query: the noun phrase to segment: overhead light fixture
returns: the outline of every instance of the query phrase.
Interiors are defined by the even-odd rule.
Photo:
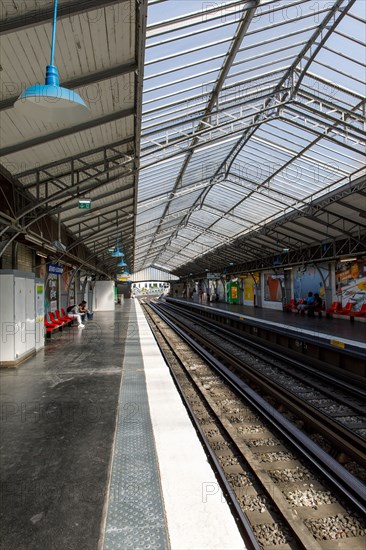
[[[26,240],[35,244],[42,245],[42,240],[38,238],[31,235],[25,235],[25,238]]]
[[[52,243],[56,250],[63,252],[66,252],[66,246],[61,242],[57,240],[56,240]]]
[[[39,251],[36,251],[36,255],[43,258],[47,258],[47,254],[44,253]]]
[[[120,262],[116,265],[119,267],[127,267],[127,265],[123,258],[122,258]]]
[[[124,253],[120,250],[118,245],[116,245],[116,247],[111,254],[112,257],[124,257]]]
[[[289,252],[289,248],[283,248],[282,251],[285,252]]]
[[[284,271],[289,271],[293,269],[292,267],[286,267],[285,266]]]
[[[84,121],[89,118],[90,111],[80,95],[73,91],[59,86],[59,79],[58,70],[54,64],[54,57],[56,37],[56,28],[58,0],[54,0],[54,9],[52,31],[50,65],[46,66],[45,85],[34,85],[27,88],[19,97],[14,105],[15,109],[23,116],[47,123],[66,124],[76,124]]]
[[[352,257],[348,258],[342,258],[341,257],[340,262],[350,262],[355,261],[358,259],[355,257]]]

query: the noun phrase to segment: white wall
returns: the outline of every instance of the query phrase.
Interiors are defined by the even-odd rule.
[[[115,311],[114,290],[114,281],[96,281],[95,283],[94,294],[95,298],[94,305],[94,309],[97,311]]]

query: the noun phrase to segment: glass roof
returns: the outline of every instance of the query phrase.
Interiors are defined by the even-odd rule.
[[[141,149],[136,230],[135,270],[161,264],[173,270],[239,237],[253,232],[279,217],[305,207],[314,200],[339,187],[364,170],[365,133],[365,31],[366,3],[362,0],[290,0],[286,1],[256,0],[203,4],[197,0],[149,1],[142,116]]]

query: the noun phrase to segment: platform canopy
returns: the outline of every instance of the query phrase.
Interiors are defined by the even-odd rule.
[[[76,91],[91,108],[90,119],[82,123],[53,126],[22,117],[12,106],[26,87],[43,82],[51,43],[52,0],[0,0],[1,75],[0,106],[1,130],[0,177],[11,183],[0,194],[0,255],[19,239],[30,238],[36,248],[55,252],[50,261],[64,259],[77,266],[82,252],[84,266],[109,277],[119,273],[118,260],[107,251],[119,244],[131,273],[158,266],[178,275],[220,270],[228,264],[246,263],[286,251],[294,254],[316,246],[330,259],[342,252],[365,254],[366,209],[365,150],[365,0],[231,0],[207,3],[196,0],[59,0],[55,60],[63,87]],[[53,245],[58,240],[64,248]]]
[[[76,91],[90,108],[90,117],[86,122],[55,125],[41,123],[21,115],[12,107],[18,96],[27,87],[44,81],[45,68],[49,61],[52,24],[53,0],[2,0],[0,4],[1,70],[2,81],[0,102],[2,175],[13,175],[16,195],[13,205],[7,196],[5,221],[11,237],[23,236],[26,231],[37,238],[42,231],[41,240],[52,250],[52,242],[58,238],[41,223],[51,215],[66,231],[61,240],[68,250],[61,254],[62,258],[77,264],[79,243],[87,246],[89,261],[106,274],[116,272],[119,258],[109,256],[108,249],[118,244],[123,247],[129,270],[133,269],[134,249],[134,227],[136,204],[136,173],[138,166],[142,82],[147,3],[130,0],[59,0],[58,5],[55,63],[59,71],[61,87]],[[90,209],[85,204],[79,207],[79,200],[90,200]]]
[[[173,0],[165,2],[150,2],[146,44],[141,149],[138,195],[135,260],[136,269],[159,263],[179,274],[185,274],[289,251],[298,250],[343,238],[354,240],[353,244],[359,251],[366,228],[366,219],[362,214],[366,209],[364,158],[365,146],[365,1],[361,0],[300,0],[272,1],[182,2]]]

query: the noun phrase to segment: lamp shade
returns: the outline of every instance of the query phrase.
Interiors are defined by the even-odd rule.
[[[26,117],[34,119],[45,123],[64,124],[75,124],[87,121],[91,112],[81,97],[75,92],[59,85],[58,67],[49,64],[46,69],[46,77],[44,85],[37,85],[31,86],[24,90],[14,105],[17,112]]]
[[[116,247],[114,251],[112,252],[111,256],[114,257],[124,257],[124,253],[120,251],[119,247],[118,246],[117,244]]]
[[[127,267],[127,265],[125,261],[124,260],[123,258],[118,264],[118,267]]]

